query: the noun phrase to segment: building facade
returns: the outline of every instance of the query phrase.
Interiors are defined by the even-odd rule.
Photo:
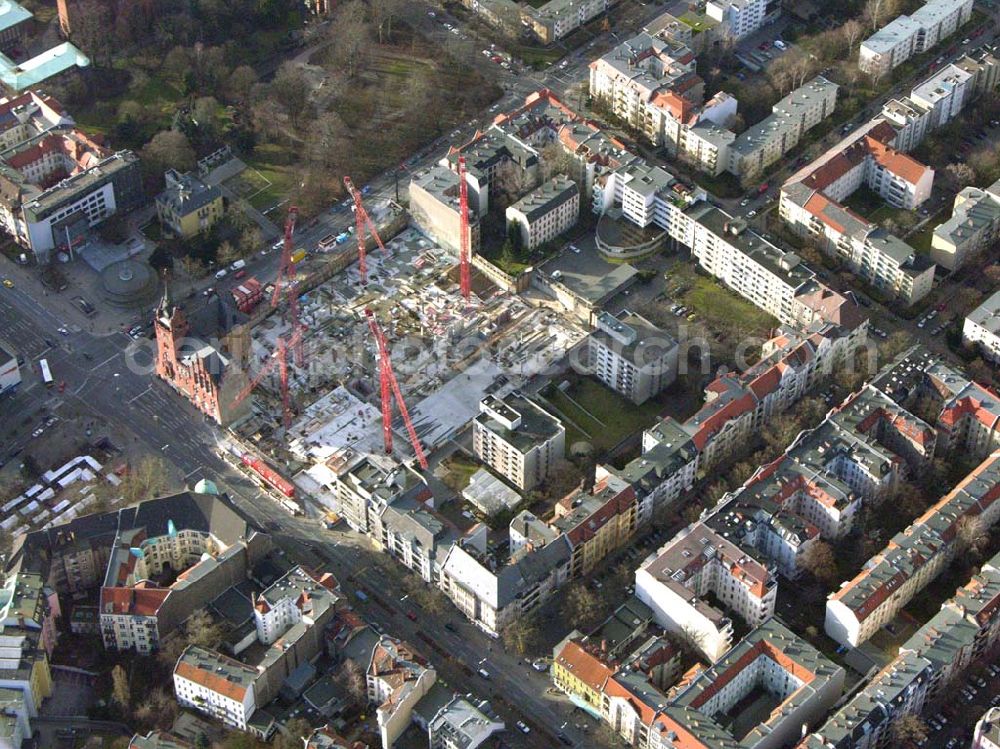
[[[560,422],[532,401],[515,392],[502,399],[490,395],[480,403],[480,413],[473,422],[473,447],[475,456],[523,492],[529,491],[545,480],[549,472],[563,461],[565,450],[565,429]]]
[[[166,185],[165,190],[156,197],[157,215],[162,227],[169,233],[176,237],[187,239],[209,230],[223,215],[224,203],[221,191],[217,186],[207,184],[196,175],[189,173],[182,174],[172,169],[164,173]]]
[[[579,217],[580,195],[576,183],[564,176],[557,176],[530,192],[505,210],[508,233],[512,230],[519,232],[522,247],[527,250],[532,250],[545,243],[553,240],[576,225]]]
[[[637,404],[641,404],[671,385],[677,377],[678,345],[673,338],[641,316],[624,310],[617,317],[602,311],[597,318],[597,330],[590,335],[587,344],[587,363],[589,371],[607,386]]]
[[[859,69],[870,74],[884,75],[914,55],[928,51],[953,33],[971,18],[973,7],[973,0],[929,0],[911,16],[901,15],[862,42],[859,51]]]
[[[963,343],[970,346],[977,347],[984,357],[994,362],[1000,362],[1000,291],[997,291],[966,316],[963,327]]]

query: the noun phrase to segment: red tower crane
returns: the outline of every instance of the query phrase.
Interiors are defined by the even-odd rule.
[[[459,156],[458,161],[459,192],[460,200],[460,280],[461,294],[466,301],[470,299],[471,287],[470,258],[471,242],[468,208],[468,193],[465,175],[465,156]]]
[[[428,470],[428,463],[405,404],[392,368],[388,349],[384,335],[371,309],[366,308],[365,312],[372,334],[376,341],[379,357],[379,365],[384,441],[386,454],[391,454],[392,448],[392,394],[398,406],[419,464],[424,471]]]
[[[359,273],[362,286],[367,284],[367,273],[365,236],[365,229],[368,229],[383,253],[387,252],[374,224],[367,213],[363,205],[361,192],[355,188],[349,176],[345,175],[344,180],[345,187],[354,201],[356,229],[359,255]]]
[[[295,365],[301,369],[305,364],[305,355],[302,343],[302,336],[304,329],[299,319],[297,283],[294,279],[294,264],[292,260],[293,235],[298,215],[298,210],[296,206],[290,206],[285,223],[281,257],[279,263],[278,272],[271,301],[272,310],[278,306],[283,291],[287,299],[293,337],[296,342],[292,348]],[[299,337],[294,337],[295,331],[299,331]]]
[[[293,234],[298,214],[297,206],[290,206],[285,224],[282,251],[279,263],[278,271],[271,302],[272,308],[276,308],[280,299],[283,281],[293,277],[293,263],[291,259],[293,242]]]
[[[294,328],[289,341],[282,336],[278,337],[276,350],[247,385],[233,398],[234,407],[245,400],[267,375],[272,372],[275,365],[279,366],[280,382],[280,389],[283,411],[283,423],[286,430],[290,427],[292,415],[290,396],[288,370],[288,352],[290,348],[293,352],[301,345],[302,331]]]

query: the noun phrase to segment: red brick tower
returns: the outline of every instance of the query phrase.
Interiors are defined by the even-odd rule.
[[[178,349],[188,332],[188,326],[186,318],[182,310],[172,304],[168,287],[165,282],[164,294],[156,310],[155,321],[155,329],[157,344],[157,358],[156,367],[157,375],[168,382],[175,383],[179,373],[177,369]]]

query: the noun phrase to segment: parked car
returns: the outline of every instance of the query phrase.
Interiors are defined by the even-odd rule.
[[[530,733],[530,729],[523,721],[517,720],[516,725],[522,732],[526,734]]]

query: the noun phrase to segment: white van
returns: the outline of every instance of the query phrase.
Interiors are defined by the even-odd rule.
[[[246,263],[244,259],[239,259],[233,262],[231,266],[231,270],[236,271],[241,269],[245,267]]]
[[[215,278],[218,280],[224,279],[223,278],[227,275],[227,271],[225,268],[221,269],[215,274]]]
[[[780,50],[784,50],[788,47],[787,46],[782,40],[775,40],[774,42],[774,46],[778,48]]]

